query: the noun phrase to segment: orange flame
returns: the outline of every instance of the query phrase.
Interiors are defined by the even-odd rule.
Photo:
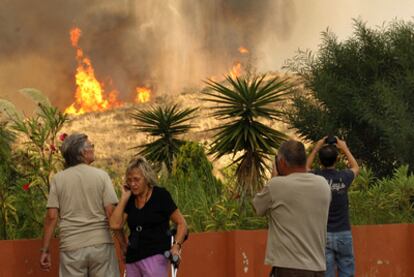
[[[83,51],[78,45],[78,42],[82,31],[78,28],[73,28],[70,32],[70,37],[72,45],[76,50],[76,56],[78,65],[75,76],[76,84],[75,102],[70,105],[64,112],[68,114],[81,114],[94,111],[103,111],[112,108],[121,106],[122,104],[117,98],[118,92],[115,90],[106,95],[104,92],[103,85],[99,83],[95,76],[93,67],[89,58],[84,56]]]
[[[250,53],[248,52],[250,51],[246,48],[242,46],[241,45],[238,49],[239,53],[244,54]]]
[[[135,102],[138,103],[144,103],[149,101],[150,99],[151,94],[151,90],[149,88],[143,87],[137,87],[136,90],[136,95]]]
[[[229,74],[233,79],[240,76],[242,72],[242,66],[240,62],[236,62],[233,66],[229,73]]]
[[[73,47],[78,48],[78,42],[81,34],[81,30],[80,29],[75,27],[76,28],[73,28],[70,32],[70,37],[71,43]]]

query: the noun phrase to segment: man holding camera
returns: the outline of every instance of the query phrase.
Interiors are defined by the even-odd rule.
[[[297,141],[291,140],[281,144],[273,167],[272,178],[254,198],[253,203],[258,215],[267,215],[269,228],[267,242],[265,263],[273,267],[270,276],[285,277],[292,277],[296,276],[307,277],[323,277],[326,266],[324,253],[326,242],[326,225],[331,197],[331,192],[326,180],[322,176],[317,176],[306,171],[306,154],[304,145]]]
[[[359,172],[359,167],[357,162],[344,141],[332,136],[328,136],[318,141],[309,156],[306,165],[308,171],[311,171],[312,165],[317,153],[319,154],[319,160],[322,168],[317,170],[312,170],[316,174],[322,176],[327,180],[330,186],[332,194],[332,200],[330,204],[327,231],[326,262],[327,268],[325,277],[336,277],[336,266],[339,277],[350,277],[355,275],[355,271],[353,249],[351,228],[349,218],[349,213],[348,190],[352,182]],[[349,168],[342,170],[335,169],[339,152],[338,150],[342,151],[348,161]]]

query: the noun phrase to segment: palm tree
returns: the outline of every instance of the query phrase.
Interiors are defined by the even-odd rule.
[[[154,107],[148,110],[137,110],[130,115],[138,123],[134,124],[135,128],[138,132],[145,132],[152,136],[157,137],[157,139],[146,144],[133,147],[138,150],[137,155],[143,155],[149,160],[158,164],[165,163],[169,172],[171,172],[172,165],[174,157],[178,151],[179,147],[186,142],[177,138],[177,136],[188,132],[194,126],[188,122],[195,117],[193,114],[198,108],[192,108],[180,109],[175,105],[168,105],[165,107]]]
[[[286,79],[280,79],[276,77],[267,80],[265,75],[259,77],[254,77],[250,79],[227,76],[228,85],[209,80],[205,82],[209,89],[201,92],[207,96],[204,100],[217,104],[213,108],[213,115],[216,119],[227,123],[212,129],[216,131],[209,153],[214,155],[217,159],[227,154],[233,154],[233,164],[237,164],[236,175],[238,192],[243,201],[247,196],[251,196],[262,187],[266,168],[265,162],[274,151],[286,138],[285,134],[262,123],[263,119],[280,121],[284,113],[280,110],[275,109],[275,104],[285,100],[291,88]]]

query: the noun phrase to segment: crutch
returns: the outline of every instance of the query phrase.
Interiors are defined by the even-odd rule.
[[[180,262],[180,256],[176,255],[172,255],[171,251],[168,250],[164,252],[164,256],[169,260],[170,260],[171,266],[171,277],[177,277],[177,273]],[[174,242],[174,237],[177,231],[176,229],[172,229],[168,231],[168,234],[171,238],[171,247],[173,246]],[[184,238],[183,244],[187,239],[188,237],[188,232],[187,232]]]

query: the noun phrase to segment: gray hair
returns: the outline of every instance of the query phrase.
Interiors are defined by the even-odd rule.
[[[298,167],[305,166],[306,164],[306,153],[304,145],[301,142],[293,140],[288,140],[290,141],[283,142],[278,151],[278,157],[283,158],[288,166],[291,167]]]
[[[86,134],[80,133],[75,133],[65,138],[61,147],[60,148],[63,157],[65,161],[65,166],[66,168],[71,167],[84,162],[83,159],[82,155],[82,151],[84,150],[85,145],[88,138]]]
[[[155,174],[151,166],[145,158],[141,156],[138,156],[130,161],[126,171],[126,175],[128,175],[132,170],[136,169],[140,170],[148,185],[151,187],[155,186],[157,183],[157,179]]]

